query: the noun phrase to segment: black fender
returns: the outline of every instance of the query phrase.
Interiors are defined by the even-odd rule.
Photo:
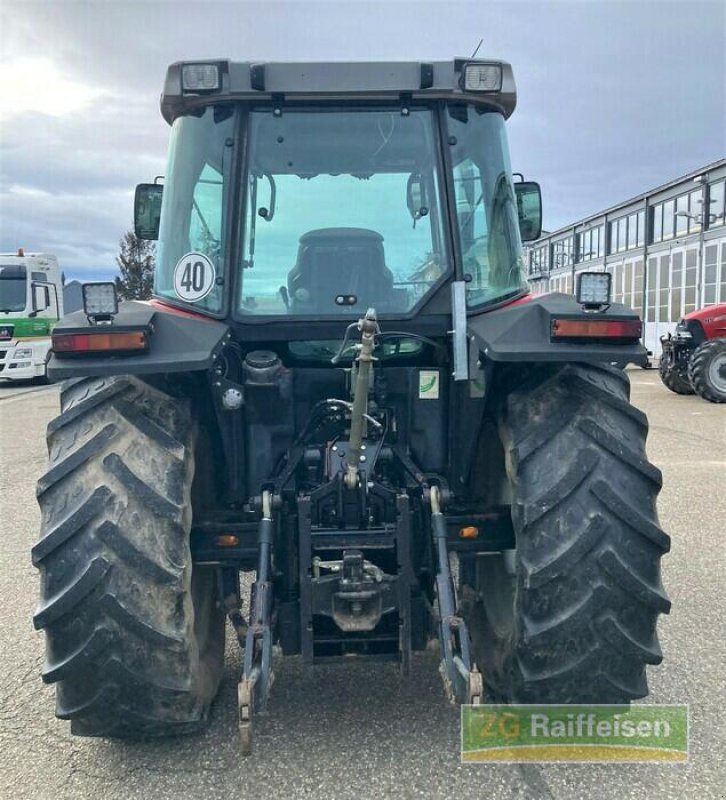
[[[119,310],[112,323],[105,329],[119,331],[142,330],[147,332],[149,345],[148,350],[140,354],[106,355],[66,354],[52,353],[47,370],[49,380],[56,381],[77,377],[174,373],[209,370],[229,333],[229,326],[216,320],[140,301],[127,301],[119,305]],[[86,333],[99,330],[99,326],[90,323],[82,310],[65,316],[53,329],[53,334]]]
[[[572,362],[634,364],[645,366],[649,357],[646,349],[639,340],[598,340],[561,341],[552,336],[554,319],[581,320],[605,319],[615,321],[628,321],[639,320],[638,314],[632,309],[621,304],[612,304],[604,311],[585,311],[572,295],[555,293],[528,297],[497,309],[477,315],[469,315],[467,332],[485,359],[495,362]]]

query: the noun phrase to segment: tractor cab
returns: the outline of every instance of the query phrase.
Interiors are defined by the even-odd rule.
[[[541,211],[537,184],[513,182],[504,126],[516,103],[511,67],[503,62],[455,62],[427,64],[233,64],[229,62],[172,65],[161,101],[163,114],[172,126],[170,156],[163,185],[142,185],[137,191],[137,234],[155,237],[157,228],[150,209],[160,209],[155,294],[166,303],[193,307],[195,311],[245,324],[271,323],[276,319],[331,321],[358,318],[373,306],[381,319],[426,317],[450,310],[450,283],[465,280],[468,307],[480,310],[526,294],[520,229],[528,239],[539,235]],[[297,338],[296,326],[289,327],[290,338]]]

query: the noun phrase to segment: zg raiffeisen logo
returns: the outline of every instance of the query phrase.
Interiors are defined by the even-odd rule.
[[[634,705],[629,707],[613,705],[576,706],[572,705],[545,706],[541,705],[485,705],[481,706],[462,706],[462,762],[641,762],[664,761],[683,762],[688,760],[688,707],[684,705]]]

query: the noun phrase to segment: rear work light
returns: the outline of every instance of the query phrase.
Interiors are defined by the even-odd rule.
[[[218,64],[200,63],[195,64],[184,64],[182,67],[182,91],[186,93],[200,93],[215,92],[220,90],[220,72]]]
[[[469,64],[464,67],[464,78],[463,82],[465,91],[484,92],[497,92],[501,90],[502,86],[502,68],[501,64]]]
[[[589,310],[599,309],[610,304],[611,300],[611,289],[612,277],[610,273],[604,272],[582,272],[577,277],[576,298],[579,303]]]
[[[596,319],[589,320],[573,319],[553,319],[551,326],[551,339],[606,339],[639,340],[642,334],[642,322],[638,320],[618,320]]]
[[[118,300],[114,282],[95,282],[82,285],[83,306],[84,312],[89,320],[94,321],[109,320],[118,313]]]
[[[52,348],[55,353],[72,354],[111,353],[144,351],[148,350],[148,339],[146,331],[96,331],[87,333],[53,333],[52,338]]]

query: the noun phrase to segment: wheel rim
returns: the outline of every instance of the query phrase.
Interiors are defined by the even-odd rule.
[[[712,361],[708,370],[709,380],[716,390],[726,394],[726,351],[717,355]]]

